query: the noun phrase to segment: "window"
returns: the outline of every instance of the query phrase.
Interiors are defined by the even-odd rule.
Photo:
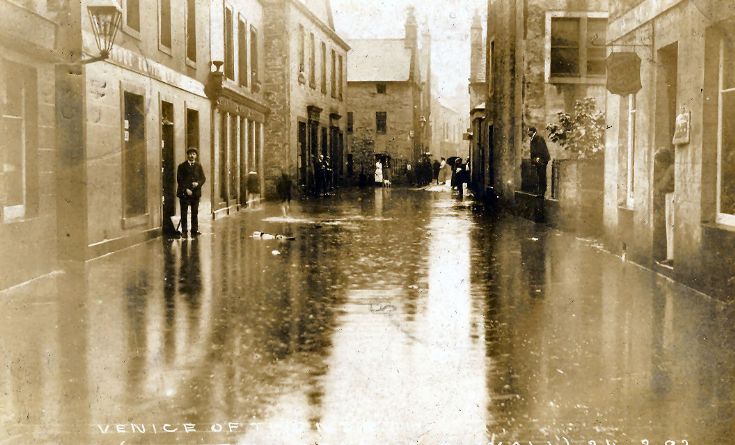
[[[123,159],[124,217],[128,218],[145,214],[147,209],[147,201],[146,170],[147,160],[145,130],[145,103],[144,96],[125,91],[124,96],[124,136]]]
[[[547,78],[584,78],[590,76],[605,76],[605,52],[607,19],[604,13],[550,13],[547,17],[547,24],[550,29],[550,33],[547,37],[550,50],[547,72]]]
[[[316,82],[315,73],[316,69],[315,64],[315,50],[316,52],[315,43],[315,38],[314,33],[310,33],[310,48],[309,61],[310,69],[309,78],[310,78],[309,82],[311,87],[315,89],[316,87]]]
[[[170,53],[171,45],[171,0],[160,0],[159,7],[159,41],[160,47]]]
[[[326,44],[323,42],[321,42],[321,92],[325,95],[327,92],[327,59]]]
[[[347,132],[349,133],[353,133],[354,117],[354,116],[353,112],[348,112],[347,115]]]
[[[251,65],[251,73],[252,83],[256,86],[259,82],[259,74],[258,76],[259,68],[258,41],[257,29],[251,25],[250,32],[250,43]]]
[[[336,55],[335,50],[331,49],[331,97],[336,98]]]
[[[387,130],[387,112],[376,112],[376,132],[379,134],[386,134]]]
[[[305,31],[303,25],[299,25],[299,72],[304,74],[305,70]]]
[[[198,110],[192,109],[187,108],[186,113],[186,145],[185,149],[192,147],[199,148],[199,117]]]
[[[493,67],[494,45],[494,38],[490,43],[489,48],[489,52],[487,61],[488,65],[487,70],[487,77],[486,81],[488,86],[488,90],[492,95],[493,89]]]
[[[719,93],[718,102],[717,185],[717,222],[735,226],[735,68],[735,46],[732,33],[724,33],[720,43],[719,81],[718,86]]]
[[[248,67],[247,58],[248,54],[247,47],[247,24],[241,17],[238,22],[238,73],[239,85],[243,86],[247,86],[248,82]]]
[[[342,55],[338,55],[338,97],[340,101],[343,100],[343,59]]]
[[[234,62],[233,21],[232,10],[229,8],[225,8],[224,35],[225,43],[224,41],[225,63],[225,76],[229,79],[234,80]]]
[[[37,138],[37,98],[36,73],[35,69],[0,59],[0,84],[3,95],[2,122],[3,136],[0,140],[0,211],[4,222],[26,217],[37,212],[38,199]]]
[[[135,35],[140,32],[140,9],[139,0],[125,0],[125,25],[128,29],[128,31],[133,30]]]
[[[377,83],[376,86],[376,90],[377,94],[386,94],[386,91],[387,87],[385,83]]]
[[[619,178],[618,186],[619,194],[618,205],[633,209],[635,200],[634,190],[635,182],[635,170],[636,120],[636,96],[632,94],[620,99],[619,146],[618,170],[622,173]]]
[[[196,0],[187,0],[187,8],[186,12],[187,14],[186,37],[186,42],[187,60],[196,61],[197,54],[196,41]]]

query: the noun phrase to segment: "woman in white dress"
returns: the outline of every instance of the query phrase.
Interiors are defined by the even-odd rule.
[[[381,161],[378,159],[375,164],[375,168],[374,179],[376,184],[382,186],[383,184],[383,167]]]

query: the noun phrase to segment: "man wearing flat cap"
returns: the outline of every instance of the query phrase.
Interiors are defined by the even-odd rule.
[[[201,188],[206,180],[201,164],[197,162],[198,156],[198,150],[194,147],[187,148],[187,160],[180,164],[177,169],[177,196],[180,200],[182,236],[188,236],[188,229],[187,219],[188,209],[191,208],[191,234],[194,238],[199,235],[198,226],[198,207],[201,196]]]

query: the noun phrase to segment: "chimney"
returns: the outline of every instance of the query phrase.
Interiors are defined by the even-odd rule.
[[[471,65],[470,82],[483,82],[485,77],[483,59],[485,54],[484,51],[483,37],[481,17],[478,11],[476,9],[473,19],[471,30]]]
[[[418,27],[415,15],[415,8],[411,5],[408,10],[405,27],[405,44],[406,48],[418,49]]]

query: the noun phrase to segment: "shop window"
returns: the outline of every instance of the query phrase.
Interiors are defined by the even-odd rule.
[[[561,81],[572,78],[589,78],[605,76],[606,40],[607,17],[604,13],[561,13],[549,12],[547,18],[547,46],[550,50],[546,72],[547,81]]]
[[[720,42],[719,85],[718,83],[719,95],[717,161],[717,222],[729,225],[735,225],[735,50],[734,35],[725,32]]]
[[[387,132],[387,112],[376,112],[376,132],[379,134],[386,134]]]
[[[124,124],[123,173],[124,217],[128,218],[145,214],[147,209],[147,196],[146,192],[147,174],[146,170],[147,160],[145,132],[145,105],[143,96],[125,91],[124,96]]]
[[[0,140],[0,209],[3,221],[6,222],[31,216],[37,213],[38,198],[37,125],[37,90],[35,69],[5,60],[0,60],[0,81],[3,94],[2,103],[2,132],[3,136]]]

